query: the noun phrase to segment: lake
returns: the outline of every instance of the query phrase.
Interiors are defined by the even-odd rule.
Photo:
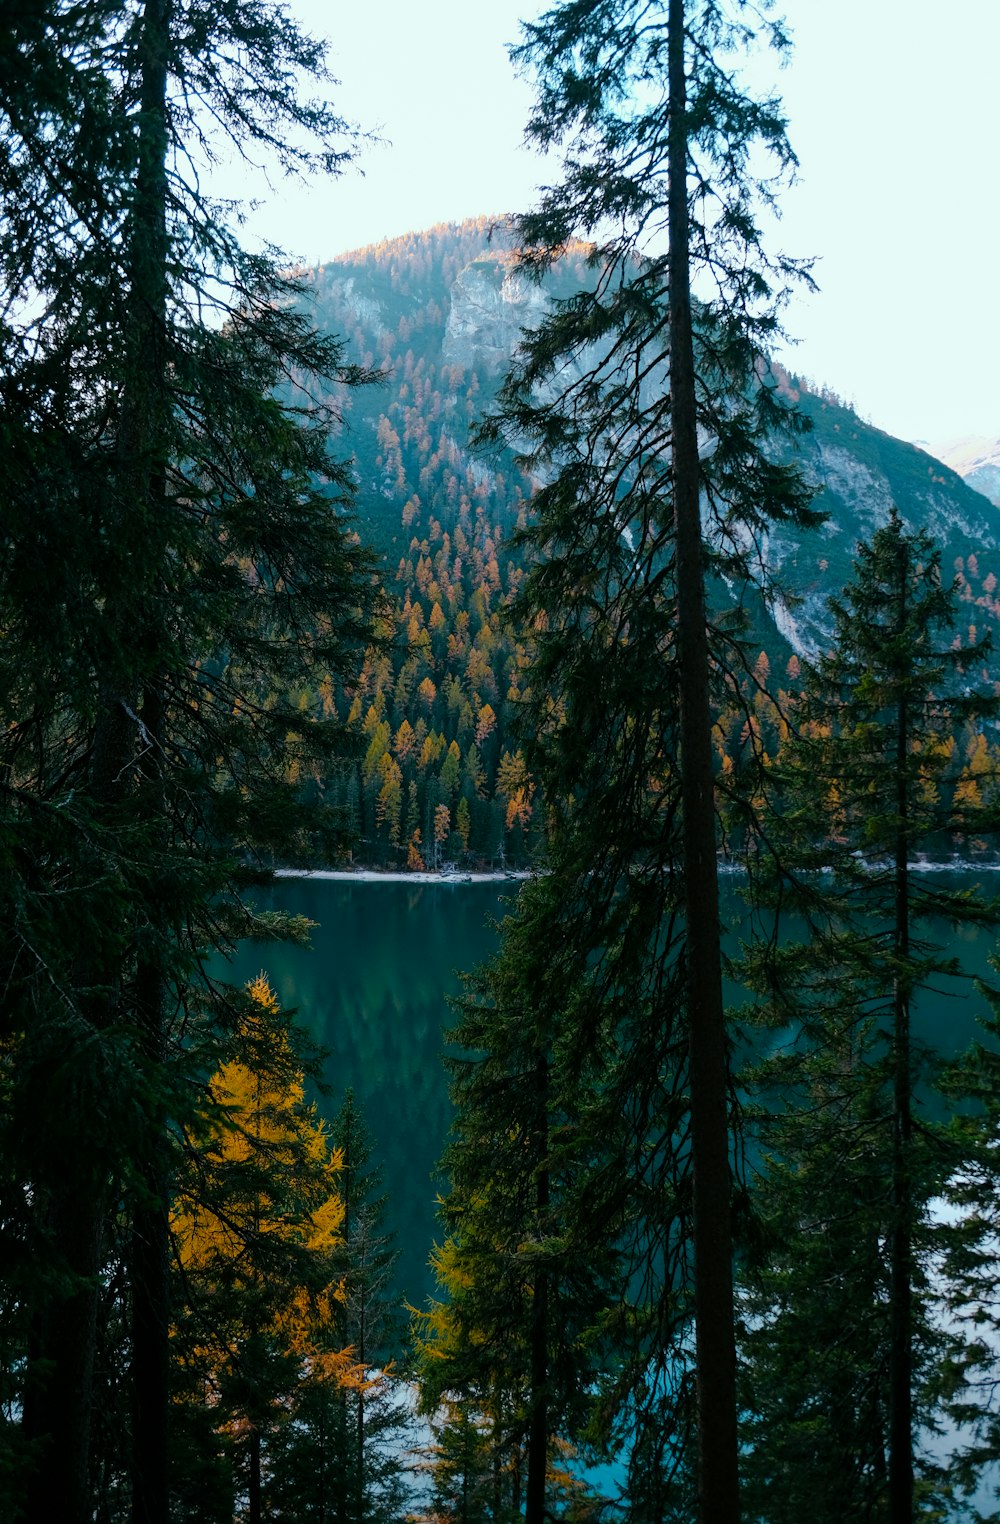
[[[295,1008],[316,1042],[329,1052],[325,1075],[331,1094],[319,1100],[321,1113],[333,1116],[348,1085],[363,1105],[389,1195],[389,1221],[400,1251],[398,1280],[402,1297],[420,1304],[434,1289],[426,1261],[436,1236],[435,1202],[444,1185],[436,1171],[451,1117],[443,1066],[444,1032],[452,1021],[447,999],[460,991],[459,973],[487,959],[497,944],[491,921],[504,915],[504,902],[517,893],[517,882],[416,883],[387,880],[282,879],[266,902],[316,921],[312,949],[245,943],[232,961],[232,979],[242,983],[264,970],[284,1006]],[[973,1040],[984,1004],[969,980],[939,980],[936,991],[922,993],[914,1022],[917,1035],[952,1054]],[[966,927],[954,932],[943,926],[929,929],[933,939],[947,942],[967,973],[984,976],[997,941],[991,934]],[[735,885],[724,885],[724,916],[733,926],[743,914]],[[948,879],[967,887],[978,881],[972,873]],[[987,873],[983,887],[990,894],[994,888]]]
[[[316,921],[311,950],[282,945],[243,944],[233,961],[231,978],[242,983],[264,970],[284,1007],[294,1008],[316,1042],[329,1053],[324,1075],[331,1093],[318,1099],[322,1115],[335,1115],[346,1088],[351,1086],[365,1113],[389,1195],[390,1226],[397,1234],[399,1284],[407,1300],[421,1302],[434,1288],[426,1262],[436,1235],[435,1201],[443,1186],[435,1171],[450,1125],[451,1112],[442,1060],[445,1030],[454,1019],[446,1001],[461,991],[459,971],[471,969],[492,954],[497,940],[489,922],[504,915],[503,898],[517,893],[517,882],[406,884],[390,880],[335,881],[284,877],[265,902]]]

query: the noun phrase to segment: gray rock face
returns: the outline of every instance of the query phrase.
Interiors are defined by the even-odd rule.
[[[504,374],[521,339],[522,331],[538,325],[545,313],[547,299],[543,290],[512,270],[502,256],[477,258],[460,273],[452,286],[450,308],[442,349],[444,363],[478,368],[490,375]]]
[[[883,472],[871,468],[842,446],[819,442],[807,474],[816,489],[824,489],[843,504],[844,513],[830,519],[826,527],[827,533],[834,535],[842,532],[847,525],[852,536],[869,533],[887,520],[892,506],[892,492],[888,481]]]
[[[800,655],[813,655],[827,643],[832,625],[826,598],[850,576],[857,543],[886,521],[894,504],[910,527],[926,527],[943,546],[996,548],[1000,531],[983,499],[965,490],[950,472],[942,474],[933,457],[878,433],[841,409],[823,407],[813,398],[814,428],[794,453],[828,518],[821,529],[802,536],[775,529],[754,551],[767,565],[761,579],[770,587],[769,612],[780,635]],[[542,321],[548,301],[547,291],[515,272],[505,254],[489,252],[466,266],[453,282],[441,359],[495,377],[506,372],[525,332]],[[969,486],[1000,502],[1000,442],[965,441],[953,467]],[[570,359],[540,390],[541,396],[572,383],[592,364],[601,364],[600,352],[590,349]],[[646,381],[650,392],[666,386],[662,365]]]
[[[997,463],[989,462],[973,468],[963,476],[966,483],[991,501],[995,506],[1000,507],[1000,459]]]
[[[348,310],[359,324],[377,338],[389,332],[384,320],[385,315],[380,303],[362,290],[354,275],[331,282],[329,290],[331,297]]]
[[[850,579],[858,541],[869,539],[895,506],[909,529],[926,529],[941,550],[944,575],[950,576],[955,555],[968,556],[970,550],[985,558],[983,574],[1000,548],[1000,522],[990,504],[955,473],[946,470],[921,450],[873,430],[843,410],[817,404],[816,399],[803,399],[814,425],[792,453],[815,492],[815,506],[828,515],[820,528],[799,533],[776,527],[760,549],[774,594],[769,612],[779,632],[799,655],[812,655],[827,644],[832,626],[827,600]],[[967,596],[978,595],[976,617],[995,617],[978,584]]]
[[[450,534],[462,494],[488,499],[491,522],[506,526],[513,521],[513,500],[503,496],[516,481],[519,505],[544,478],[539,466],[530,485],[512,462],[478,458],[469,444],[469,427],[510,365],[526,333],[540,326],[551,298],[568,296],[591,276],[579,250],[537,284],[515,271],[510,254],[488,239],[488,228],[469,224],[404,238],[396,246],[351,255],[323,270],[324,317],[332,332],[359,330],[361,343],[389,364],[385,387],[351,399],[351,439],[371,516],[393,548],[423,531],[432,513]],[[812,426],[806,434],[773,439],[775,458],[800,466],[826,522],[809,530],[778,523],[744,546],[758,576],[760,595],[750,612],[763,642],[772,639],[776,649],[811,655],[827,645],[831,623],[828,601],[852,577],[856,548],[897,508],[908,527],[926,529],[940,548],[943,576],[964,567],[962,593],[972,627],[1000,623],[1000,517],[1000,439],[965,439],[940,450],[914,447],[868,425],[830,393],[816,393],[787,373],[778,381]],[[538,386],[541,402],[596,372],[612,385],[615,360],[607,342],[597,341],[568,358]],[[663,362],[643,377],[643,404],[668,391]],[[618,449],[630,426],[624,418],[607,441],[608,450]],[[457,485],[448,495],[439,476],[444,460]],[[631,545],[635,526],[621,522],[621,535]],[[401,536],[397,512],[408,508]]]

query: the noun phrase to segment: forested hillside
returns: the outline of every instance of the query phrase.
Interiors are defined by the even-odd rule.
[[[996,848],[1000,676],[990,638],[1000,614],[995,509],[921,452],[767,361],[789,293],[809,266],[765,248],[762,214],[796,165],[779,102],[749,93],[741,68],[753,44],[789,44],[767,5],[742,0],[560,0],[526,26],[517,56],[538,87],[527,136],[564,157],[535,209],[492,240],[485,222],[440,227],[296,273],[242,245],[240,208],[209,197],[210,172],[225,158],[335,177],[358,143],[329,102],[324,49],[272,0],[39,0],[0,9],[0,1517],[12,1524],[913,1524],[976,1516],[1000,1452],[1000,996],[962,965],[960,936],[996,934],[1000,904],[976,886],[923,870],[930,856],[982,857]],[[232,979],[239,944],[303,946],[316,920],[283,906],[275,868],[539,865],[507,899],[494,951],[449,1006],[441,986],[411,1022],[392,994],[377,903],[386,886],[352,883],[380,937],[341,1023],[367,1028],[364,1063],[393,1069],[419,1119],[389,1102],[370,1121],[294,1020],[297,990],[265,969]],[[438,1297],[413,1314],[408,1342],[394,1291],[390,1190],[431,1195],[417,1133],[437,1130],[424,1099],[443,1038],[454,1118],[441,1169]],[[921,1037],[918,1014],[955,996],[982,1040],[955,1061]],[[394,948],[408,984],[432,983],[427,938]],[[721,872],[735,868],[740,946],[726,949]],[[406,1166],[382,1180],[378,1139]]]
[[[523,560],[509,540],[530,514],[534,485],[508,453],[476,449],[471,432],[490,407],[524,329],[538,324],[551,296],[566,296],[586,282],[585,246],[575,246],[539,287],[513,267],[506,230],[481,219],[437,228],[348,253],[303,275],[310,314],[326,332],[345,336],[353,360],[384,375],[380,385],[343,395],[344,445],[354,456],[359,527],[379,552],[392,611],[389,648],[367,658],[361,680],[299,697],[337,714],[364,738],[362,758],[350,774],[322,779],[326,795],[345,807],[356,837],[355,860],[383,866],[524,865],[541,836],[540,800],[524,761],[515,719],[526,682],[527,651],[503,615],[523,576]],[[775,442],[776,455],[799,463],[827,522],[816,531],[773,529],[759,544],[759,558],[771,603],[754,594],[749,605],[750,637],[775,685],[794,689],[799,658],[821,650],[831,630],[825,601],[849,579],[856,546],[897,505],[905,524],[927,529],[942,548],[945,570],[959,580],[963,619],[956,640],[973,647],[1000,617],[1000,522],[992,505],[934,458],[869,426],[834,395],[777,370],[777,389],[800,409],[812,428],[793,445]],[[720,741],[736,761],[744,718],[734,713],[721,719]],[[772,754],[779,741],[773,707],[756,700]]]

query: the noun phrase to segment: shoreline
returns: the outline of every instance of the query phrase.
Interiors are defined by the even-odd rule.
[[[275,878],[303,879],[334,882],[405,883],[417,885],[448,885],[520,883],[534,876],[539,870],[528,869],[447,871],[358,868],[348,869],[312,869],[278,868],[273,870]],[[908,863],[909,871],[917,873],[957,872],[968,873],[982,872],[987,873],[1000,872],[1000,855],[981,860],[914,858]],[[726,876],[746,874],[743,865],[736,863],[719,863],[719,873]],[[828,869],[813,870],[825,875],[832,870]]]
[[[475,883],[508,883],[524,881],[533,875],[530,870],[448,872],[362,869],[297,869],[281,868],[274,870],[274,878],[295,878],[342,882],[387,882],[394,883],[460,885]]]

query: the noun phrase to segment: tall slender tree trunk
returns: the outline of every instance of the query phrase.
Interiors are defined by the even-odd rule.
[[[512,1449],[517,1448],[504,1438],[512,1426],[507,1423],[499,1379],[495,1377],[493,1385],[491,1466],[492,1474],[492,1500],[493,1518],[498,1519],[502,1517],[504,1506],[504,1488],[505,1474],[510,1475],[508,1463]]]
[[[124,612],[134,620],[133,630],[119,628],[118,640],[133,641],[142,663],[141,716],[138,728],[140,808],[151,824],[151,851],[157,855],[163,844],[164,797],[162,772],[165,720],[161,681],[157,668],[162,639],[158,609],[162,601],[160,547],[165,533],[168,411],[165,342],[168,245],[167,224],[167,63],[172,0],[145,0],[141,22],[138,157],[129,244],[130,287],[126,312],[126,356],[119,446],[124,515],[135,514],[144,540],[144,567],[137,586],[124,591]],[[132,1413],[132,1524],[168,1524],[167,1438],[169,1357],[169,1280],[168,1171],[165,1111],[154,1099],[148,1114],[136,1171],[140,1184],[131,1201]],[[165,1001],[162,947],[166,932],[156,884],[157,863],[153,860],[144,903],[137,907],[141,925],[136,972],[137,1063],[154,1097],[165,1058]]]
[[[350,1469],[347,1460],[348,1448],[350,1443],[348,1423],[349,1417],[348,1395],[344,1388],[338,1394],[338,1446],[340,1461],[337,1470],[336,1499],[336,1509],[335,1516],[338,1524],[347,1524],[349,1513],[349,1493]]]
[[[64,1181],[50,1191],[47,1215],[54,1241],[61,1250],[63,1265],[76,1284],[68,1296],[52,1297],[38,1316],[33,1342],[34,1366],[29,1370],[23,1418],[25,1436],[40,1447],[27,1490],[25,1517],[29,1524],[89,1524],[91,1517],[89,1461],[92,1401],[104,1202],[99,1183],[91,1179],[81,1180],[69,1157]]]
[[[338,1396],[342,1406],[343,1442],[341,1507],[339,1517],[346,1522],[350,1517],[354,1521],[361,1521],[363,1510],[364,1409],[361,1390],[355,1393],[353,1468],[348,1459],[351,1438],[349,1434],[350,1399],[346,1388],[342,1388]],[[353,1292],[351,1282],[354,1272],[358,1271],[358,1319],[353,1331],[345,1321],[344,1340],[354,1343],[357,1363],[363,1366],[365,1355],[363,1271],[353,1260],[352,1237],[357,1237],[354,1214],[356,1160],[352,1156],[353,1132],[349,1131],[344,1143],[341,1171],[344,1182],[344,1205],[343,1238],[349,1256],[346,1282],[348,1318]],[[351,1340],[351,1330],[357,1335]]]
[[[365,1458],[366,1420],[365,1399],[363,1386],[359,1386],[356,1395],[355,1434],[355,1514],[359,1524],[363,1523],[365,1507]],[[363,1369],[366,1361],[366,1328],[367,1308],[364,1270],[362,1265],[358,1288],[358,1333],[356,1353],[358,1363]],[[364,1253],[363,1241],[364,1227],[362,1218],[359,1240]]]
[[[329,1462],[327,1440],[327,1405],[324,1399],[320,1408],[318,1425],[319,1435],[318,1495],[317,1504],[317,1524],[326,1524],[327,1516],[327,1475]]]
[[[261,1432],[257,1424],[251,1424],[249,1439],[249,1462],[247,1524],[262,1524]]]
[[[56,1259],[67,1280],[65,1287],[46,1288],[37,1316],[27,1378],[23,1423],[26,1436],[36,1447],[37,1460],[26,1489],[26,1524],[89,1524],[92,1518],[90,1440],[99,1307],[99,1284],[110,1199],[111,1162],[114,1146],[103,1117],[99,1134],[87,1108],[69,1115],[53,1115],[49,1120],[48,1154],[33,1185]],[[135,739],[129,704],[122,702],[123,675],[106,673],[100,677],[88,789],[97,812],[118,810],[127,792]],[[79,1022],[97,1035],[106,1032],[119,1018],[121,970],[96,953],[92,960],[81,959],[76,974]]]
[[[893,1061],[894,1083],[892,1169],[893,1191],[890,1254],[890,1357],[889,1510],[890,1524],[912,1524],[914,1495],[912,1444],[912,1200],[910,1173],[911,1116],[910,995],[906,969],[909,958],[909,794],[908,777],[909,721],[907,697],[900,672],[896,709],[896,821],[894,863],[894,953],[896,961],[893,989]],[[900,545],[898,637],[905,631],[909,557]]]
[[[525,1524],[543,1524],[545,1513],[549,1426],[547,1391],[549,1330],[548,1291],[548,1274],[543,1265],[535,1270],[530,1337],[530,1407],[525,1505]],[[550,1186],[548,1164],[548,1065],[544,1053],[538,1053],[536,1063],[536,1146],[538,1161],[536,1192],[536,1210],[539,1232],[545,1232],[550,1199]]]
[[[684,886],[686,919],[694,1231],[699,1518],[702,1524],[736,1524],[739,1515],[728,1105],[728,1068],[722,986],[710,694],[690,287],[684,0],[670,0],[668,19],[670,115],[669,142],[669,304],[672,464],[676,549]]]
[[[169,1263],[169,1162],[166,1138],[167,1119],[163,1107],[155,1102],[149,1117],[144,1158],[140,1162],[141,1185],[132,1202],[131,1260],[132,1302],[132,1524],[167,1524],[169,1516],[168,1447],[170,1286]],[[154,1078],[165,1062],[164,974],[155,947],[139,961],[136,980],[136,1001],[141,1059]],[[160,761],[164,733],[162,697],[158,686],[149,688],[142,711],[146,749],[143,765],[149,788],[147,796],[151,813],[163,815]],[[164,928],[155,924],[149,929],[152,943]]]

